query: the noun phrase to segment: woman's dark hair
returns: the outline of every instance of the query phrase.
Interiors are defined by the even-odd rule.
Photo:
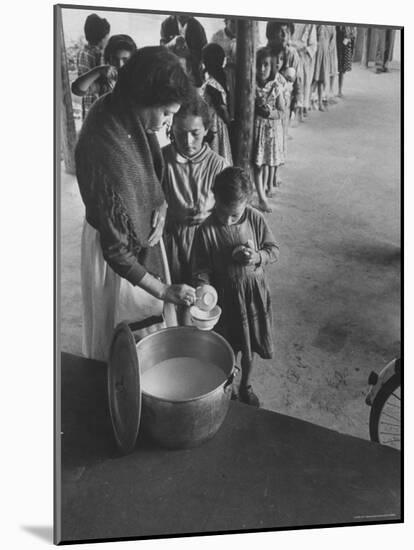
[[[97,45],[103,38],[109,34],[110,30],[110,25],[107,19],[99,17],[97,14],[93,13],[87,17],[84,25],[84,29],[85,37],[89,44],[93,45]]]
[[[216,176],[212,189],[215,196],[221,203],[227,206],[240,201],[249,199],[252,194],[253,190],[252,184],[249,175],[242,168],[236,167],[227,167]]]
[[[134,41],[130,36],[121,34],[111,36],[105,48],[104,53],[104,63],[109,64],[112,56],[116,54],[116,52],[123,50],[130,52],[134,52],[137,48],[137,47]]]
[[[271,70],[270,75],[268,80],[274,80],[275,76],[274,59],[273,53],[269,47],[262,47],[257,50],[256,55],[256,66],[258,66],[264,59],[269,58],[270,58],[271,64]]]
[[[227,82],[223,66],[225,58],[225,53],[223,49],[219,44],[213,43],[208,43],[202,50],[202,61],[204,64],[206,71],[221,84],[227,92]]]
[[[124,66],[119,70],[116,90],[122,97],[130,99],[136,104],[146,107],[163,106],[173,103],[182,103],[190,97],[193,88],[189,79],[181,65],[178,57],[163,46],[153,46],[142,48],[134,52]]]

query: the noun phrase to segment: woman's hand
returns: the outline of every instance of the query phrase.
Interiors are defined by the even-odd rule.
[[[183,305],[188,307],[194,304],[196,298],[195,289],[189,285],[183,284],[173,284],[168,286],[165,292],[164,297],[164,301],[173,303],[177,305]]]
[[[160,240],[162,236],[164,227],[167,208],[167,204],[164,200],[164,202],[159,208],[154,211],[152,219],[152,227],[153,229],[150,234],[148,241],[148,245],[151,247],[155,246]]]

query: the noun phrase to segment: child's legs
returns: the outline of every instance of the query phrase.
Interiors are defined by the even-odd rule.
[[[259,166],[254,165],[254,179],[259,201],[259,206],[261,210],[269,211],[269,207],[267,201],[264,188],[265,182],[264,177],[264,173],[265,165]]]
[[[325,86],[324,86],[323,82],[318,81],[317,85],[318,91],[318,100],[321,105],[322,101],[324,89]]]
[[[268,179],[267,188],[268,192],[271,193],[274,186],[275,180],[275,175],[276,167],[274,166],[269,166],[269,175]]]
[[[340,72],[338,76],[338,95],[341,96],[342,96],[343,83],[344,77],[344,73]]]
[[[263,177],[263,166],[256,166],[255,164],[254,169],[254,176],[255,184],[259,200],[265,200],[264,192]]]
[[[262,166],[263,174],[263,181],[264,191],[269,190],[268,184],[269,180],[269,167],[268,165],[264,165]]]
[[[241,372],[240,387],[241,389],[246,388],[250,385],[250,380],[253,368],[254,358],[254,353],[250,356],[242,351],[241,358]]]
[[[278,188],[282,183],[281,170],[281,166],[277,166],[279,167],[275,167],[275,183]]]
[[[329,92],[331,96],[334,95],[334,85],[335,75],[330,75],[330,88]]]

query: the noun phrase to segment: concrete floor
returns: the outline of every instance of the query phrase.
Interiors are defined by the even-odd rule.
[[[326,113],[312,112],[308,120],[292,129],[288,162],[283,173],[284,183],[272,200],[273,212],[267,216],[281,249],[280,261],[268,270],[275,320],[275,356],[273,360],[258,361],[253,380],[254,387],[266,408],[304,419],[344,433],[368,439],[369,408],[364,403],[369,372],[380,368],[400,351],[400,71],[379,75],[355,65],[352,73],[346,75],[344,90],[346,97]],[[77,354],[81,353],[81,308],[79,270],[80,256],[80,237],[83,209],[75,178],[62,172],[61,210],[61,350]]]

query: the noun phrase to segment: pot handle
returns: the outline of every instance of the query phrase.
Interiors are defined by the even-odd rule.
[[[232,384],[234,379],[240,371],[241,369],[236,365],[234,365],[234,366],[231,373],[227,379],[227,380],[223,388],[225,392],[227,387],[228,387]]]

